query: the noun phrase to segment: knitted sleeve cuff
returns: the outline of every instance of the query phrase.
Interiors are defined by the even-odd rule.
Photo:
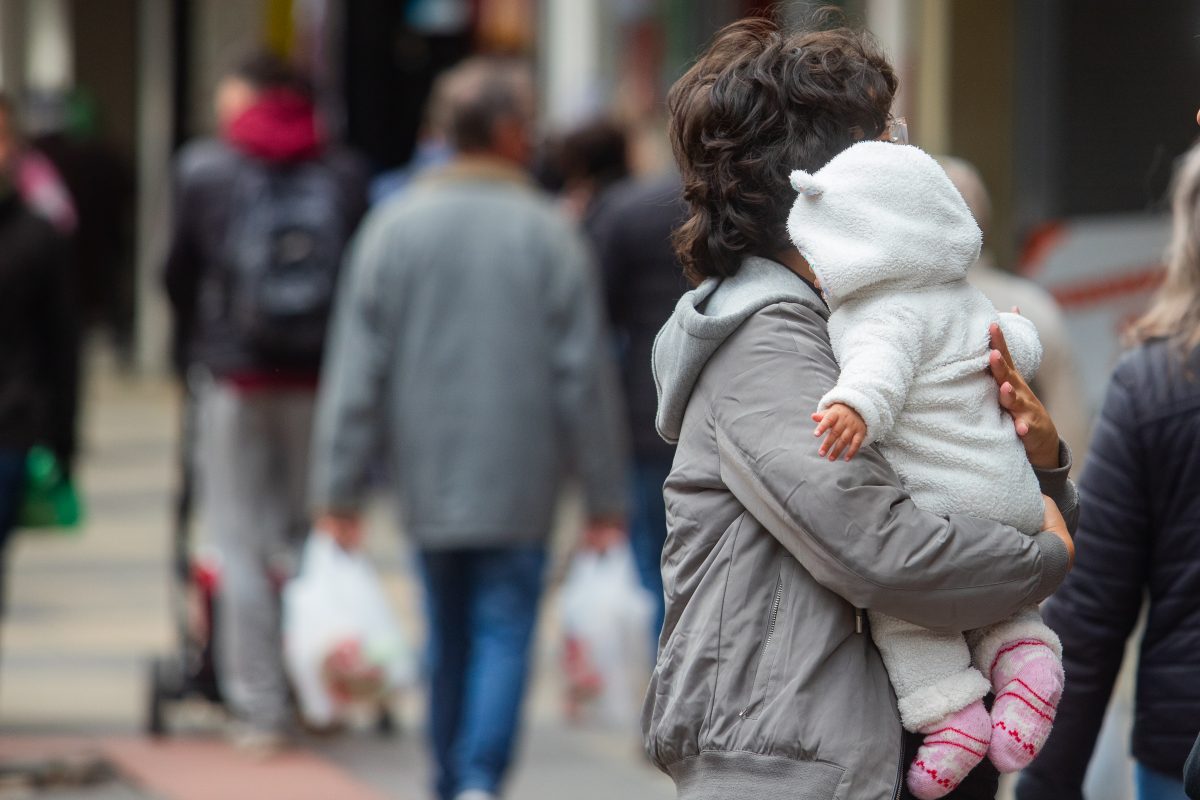
[[[1035,469],[1041,492],[1053,500],[1068,523],[1068,528],[1073,535],[1078,524],[1079,510],[1078,492],[1074,482],[1069,479],[1069,473],[1073,466],[1073,458],[1070,448],[1060,439],[1059,448],[1059,467],[1049,470]]]
[[[1054,592],[1066,577],[1069,567],[1069,555],[1066,546],[1059,537],[1052,533],[1043,531],[1034,537],[1034,541],[1041,550],[1042,558],[1042,572],[1040,581],[1030,601],[1035,603],[1039,603]]]

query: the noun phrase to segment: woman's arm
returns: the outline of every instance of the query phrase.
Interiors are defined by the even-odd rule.
[[[821,319],[813,312],[796,304],[780,304],[753,316],[725,347],[736,347],[737,375],[712,402],[712,417],[721,463],[722,479],[748,511],[771,531],[819,582],[860,608],[873,608],[931,629],[966,630],[989,624],[1049,595],[1065,576],[1068,566],[1067,546],[1052,532],[1027,537],[1004,525],[959,515],[946,519],[916,508],[888,463],[871,449],[850,461],[828,462],[812,447],[809,414],[818,401],[835,383],[839,372]]]

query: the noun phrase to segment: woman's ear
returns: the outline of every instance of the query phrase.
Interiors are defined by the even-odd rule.
[[[819,184],[816,178],[809,173],[803,170],[794,170],[790,176],[790,183],[794,190],[807,197],[812,198],[820,197],[823,193],[823,189]]]

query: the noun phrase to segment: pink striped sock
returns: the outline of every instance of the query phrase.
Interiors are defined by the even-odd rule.
[[[995,699],[991,714],[993,733],[988,757],[1001,773],[1017,772],[1032,762],[1045,743],[1050,733],[1064,684],[1064,675],[1061,663],[1049,646],[1037,640],[1021,640],[1009,643],[1000,649],[991,670]]]
[[[914,796],[920,800],[935,800],[951,792],[986,755],[991,734],[991,722],[982,701],[976,701],[970,705],[923,729],[925,737],[908,772],[907,785]]]

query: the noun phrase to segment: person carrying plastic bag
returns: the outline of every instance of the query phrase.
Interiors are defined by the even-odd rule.
[[[416,670],[411,648],[393,615],[379,579],[362,551],[347,552],[324,532],[317,530],[308,537],[298,576],[286,585],[283,594],[284,658],[301,712],[307,723],[322,728],[341,722],[352,707],[379,704],[392,692],[414,682]]]

